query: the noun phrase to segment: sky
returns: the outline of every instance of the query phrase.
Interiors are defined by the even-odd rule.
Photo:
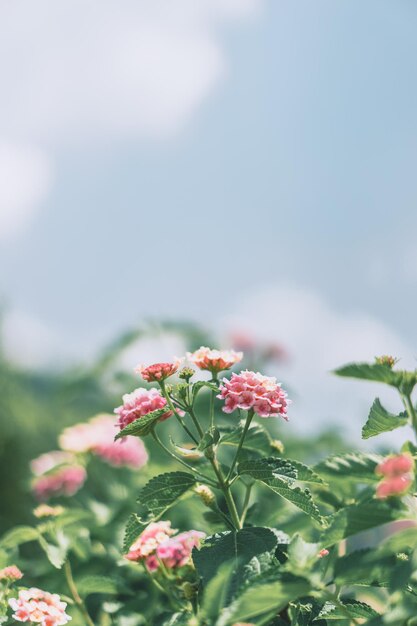
[[[194,320],[224,336],[235,327],[286,345],[294,358],[289,376],[310,400],[306,405],[316,417],[322,412],[318,391],[329,394],[329,401],[347,401],[346,415],[368,396],[360,391],[351,407],[345,396],[354,387],[327,389],[328,371],[349,359],[371,359],[378,353],[396,353],[405,365],[415,366],[417,334],[415,314],[417,279],[416,212],[417,102],[417,4],[411,0],[167,0],[37,0],[0,0],[0,290],[4,311],[4,342],[11,356],[35,367],[55,359],[84,359],[120,331],[148,318],[184,318]]]

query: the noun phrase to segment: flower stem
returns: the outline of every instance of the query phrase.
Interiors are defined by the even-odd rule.
[[[228,474],[227,481],[229,481],[231,477],[236,464],[246,436],[248,430],[254,415],[254,412],[251,408],[248,412],[245,424],[243,429],[242,434],[237,447],[236,453],[231,466]]]
[[[74,580],[70,563],[67,558],[64,565],[64,572],[67,584],[73,599],[79,611],[83,617],[87,626],[95,626],[92,620],[82,599],[79,594]]]
[[[417,440],[417,414],[412,402],[410,395],[411,394],[401,394],[402,400],[406,409],[407,413],[410,418],[412,426],[416,438]]]
[[[198,442],[193,434],[189,429],[175,407],[169,395],[166,390],[165,381],[161,380],[159,383],[162,393],[162,394],[166,400],[169,407],[175,416],[177,420],[182,427],[188,435],[194,442],[198,446]]]
[[[173,459],[184,466],[190,471],[194,473],[202,479],[209,484],[214,487],[218,487],[217,483],[211,479],[211,478],[200,472],[196,469],[187,463],[170,451],[168,447],[163,443],[156,433],[154,429],[152,429],[151,434],[156,443]]]
[[[218,479],[220,488],[223,493],[230,515],[232,521],[236,529],[238,530],[241,528],[241,524],[234,500],[231,492],[230,487],[226,479],[224,478],[223,473],[218,463],[217,459],[214,457],[209,459],[212,465]]]
[[[204,435],[204,432],[199,422],[197,417],[194,412],[193,408],[189,407],[188,410],[190,416],[193,421],[200,436],[201,437],[205,436]]]
[[[212,390],[211,392],[210,399],[210,427],[213,428],[214,426],[214,406],[216,393],[217,392]],[[216,372],[212,372],[212,377],[211,382],[216,383],[217,383],[218,379],[218,375]]]

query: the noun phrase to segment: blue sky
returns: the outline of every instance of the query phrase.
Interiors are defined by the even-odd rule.
[[[0,76],[8,94],[5,117],[0,120],[0,160],[4,181],[19,180],[1,200],[1,290],[15,324],[10,323],[10,333],[24,336],[24,327],[51,332],[57,349],[83,352],[87,343],[94,348],[107,337],[146,316],[187,317],[222,330],[237,321],[254,332],[260,326],[285,343],[291,319],[305,327],[316,302],[318,346],[327,344],[327,319],[340,321],[340,348],[331,358],[343,358],[352,327],[358,327],[349,343],[365,358],[381,345],[381,353],[396,347],[414,358],[417,335],[415,312],[417,278],[416,213],[417,101],[417,4],[408,0],[296,0],[216,0],[156,2],[106,2],[95,4],[80,27],[81,4],[66,2],[52,10],[51,0],[41,0],[35,9],[23,0],[17,0],[14,9],[0,0],[0,21],[8,31],[1,47]],[[16,166],[10,175],[7,155],[16,150]],[[26,180],[32,181],[26,196],[20,197]],[[3,59],[16,56],[15,68]],[[16,224],[12,215],[24,215]],[[271,323],[263,318],[270,309]]]

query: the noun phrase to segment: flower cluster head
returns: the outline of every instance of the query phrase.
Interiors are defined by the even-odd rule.
[[[152,364],[148,366],[141,364],[135,368],[135,372],[141,375],[142,378],[147,382],[160,382],[176,373],[184,358],[175,358],[173,362],[164,362]]]
[[[389,355],[381,355],[383,356],[375,357],[375,360],[376,364],[380,365],[384,365],[392,369],[397,362],[399,360],[394,357]]]
[[[60,446],[63,450],[76,453],[90,452],[115,467],[126,466],[134,468],[139,468],[145,465],[148,459],[148,455],[145,447],[142,441],[138,438],[124,438],[120,441],[114,441],[115,429],[114,417],[112,415],[100,414],[85,423],[81,423],[65,429],[59,439]]]
[[[406,453],[388,457],[376,467],[376,473],[383,477],[376,490],[376,496],[381,499],[398,495],[402,495],[408,491],[413,482],[414,461],[410,454]]]
[[[78,463],[73,455],[69,453],[61,451],[54,451],[42,455],[31,462],[31,467],[32,471],[35,475],[32,485],[33,492],[38,500],[44,501],[54,496],[71,496],[78,492],[83,485],[87,477],[85,468]]]
[[[219,398],[225,401],[223,408],[224,413],[231,413],[237,409],[252,410],[261,417],[281,416],[287,421],[287,407],[289,403],[286,393],[277,382],[275,378],[264,376],[259,373],[246,370],[237,374],[233,373],[230,380],[224,378],[220,387],[220,393]]]
[[[34,516],[39,519],[47,517],[57,517],[65,512],[65,508],[59,505],[51,506],[45,503],[42,503],[36,507],[33,511]]]
[[[149,525],[132,545],[126,558],[132,561],[143,561],[150,572],[160,569],[161,564],[170,569],[175,569],[187,565],[190,561],[193,548],[198,546],[203,538],[205,537],[205,533],[193,530],[177,534],[177,530],[171,528],[170,522],[160,521]]]
[[[167,404],[166,399],[160,394],[158,390],[154,388],[150,389],[138,388],[131,393],[123,395],[123,404],[114,410],[119,417],[119,426],[121,430],[137,419],[142,417],[153,411],[164,408]],[[165,420],[174,414],[167,407],[167,412],[162,415],[160,421]]]
[[[12,582],[19,580],[23,577],[23,574],[19,568],[15,565],[11,565],[4,568],[0,570],[0,581]]]
[[[72,619],[65,611],[67,603],[62,602],[59,595],[46,592],[36,588],[28,588],[30,589],[20,590],[17,598],[13,598],[9,600],[9,604],[14,612],[13,619],[19,622],[29,622],[33,624],[39,624],[42,626],[61,626],[66,624]]]
[[[217,350],[202,346],[193,353],[187,352],[187,358],[201,370],[207,370],[213,373],[217,373],[229,369],[234,365],[242,360],[243,356],[243,352],[237,352],[233,350]]]

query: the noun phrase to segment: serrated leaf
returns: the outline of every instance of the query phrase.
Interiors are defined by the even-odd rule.
[[[307,595],[310,589],[310,585],[308,581],[302,578],[297,577],[293,577],[289,580],[285,579],[271,583],[255,585],[249,588],[243,592],[239,599],[235,601],[228,611],[224,619],[218,622],[219,626],[230,626],[236,622],[245,621],[261,617],[268,617],[272,618],[289,604],[298,598]]]
[[[205,588],[201,605],[201,617],[207,620],[215,620],[220,614],[227,602],[227,598],[229,594],[230,583],[232,579],[234,564],[229,562],[222,565],[214,577],[210,579]]]
[[[373,500],[367,502],[351,505],[340,510],[332,516],[329,527],[324,534],[322,538],[322,547],[327,548],[348,537],[368,529],[373,528],[397,519],[404,513],[404,509],[398,503],[398,507],[394,507],[392,502],[389,503],[378,500]]]
[[[337,559],[334,570],[334,578],[338,584],[374,586],[385,586],[389,579],[391,571],[395,567],[396,559],[395,555],[383,555],[376,550],[371,548],[364,548],[366,549],[357,550]]]
[[[263,555],[272,555],[277,545],[277,537],[271,529],[259,527],[250,527],[236,531],[226,531],[207,537],[200,548],[194,548],[192,556],[194,565],[205,586],[215,576],[223,563],[231,563],[232,569],[230,587],[232,593],[245,580],[260,573],[262,566],[261,560]]]
[[[286,459],[296,471],[296,479],[301,482],[319,484],[323,485],[324,483],[323,479],[316,473],[314,469],[309,467],[298,461],[295,461],[291,459]]]
[[[135,514],[131,514],[126,525],[125,530],[123,541],[123,552],[126,553],[129,551],[130,547],[135,541],[146,527],[147,524],[143,522],[139,516]]]
[[[366,603],[358,601],[354,599],[343,599],[341,602],[342,607],[336,605],[331,602],[326,602],[314,623],[322,619],[331,620],[344,619],[348,616],[353,619],[362,618],[366,619],[378,616],[380,614]]]
[[[285,459],[272,457],[267,458],[246,460],[239,463],[238,472],[241,475],[249,475],[257,480],[263,481],[272,479],[277,476],[293,479],[297,479],[297,472],[290,462]]]
[[[115,441],[126,436],[135,436],[142,437],[147,435],[162,416],[166,414],[168,409],[162,408],[151,412],[137,419],[129,424],[115,436]]]
[[[183,496],[192,487],[196,484],[196,480],[194,476],[186,472],[179,471],[162,474],[151,479],[141,490],[138,498],[138,502],[149,510],[154,518],[161,516]]]
[[[39,532],[34,528],[29,526],[25,526],[17,526],[9,531],[1,538],[0,542],[0,546],[5,549],[9,549],[34,540],[38,540],[39,536]]]
[[[375,473],[376,466],[383,460],[381,456],[371,453],[347,453],[345,454],[336,455],[322,461],[316,465],[314,469],[321,475],[329,479],[339,479],[344,481],[348,478],[352,478],[358,480],[358,482],[373,483],[381,480]]]
[[[39,535],[38,540],[41,547],[44,551],[48,559],[53,566],[58,569],[61,569],[66,559],[69,547],[69,542],[67,538],[63,535],[60,536],[60,543],[61,544],[57,545],[47,542],[43,536]]]
[[[238,465],[238,474],[246,474],[251,476],[264,484],[276,493],[293,504],[321,525],[323,525],[324,521],[317,506],[316,506],[308,489],[303,489],[293,483],[291,478],[297,474],[297,470],[288,462],[282,459],[269,458],[246,461]]]
[[[263,452],[269,454],[271,450],[271,438],[268,432],[259,424],[255,422],[252,422],[246,435],[243,448],[259,454]],[[241,421],[237,427],[222,436],[219,444],[237,447],[241,438],[245,422],[246,421]]]
[[[289,561],[297,570],[306,568],[309,563],[317,560],[317,555],[320,549],[317,543],[307,543],[297,532],[291,539],[287,548],[287,552]]]
[[[339,376],[380,382],[395,386],[399,385],[400,378],[399,376],[400,372],[391,369],[389,366],[376,363],[368,363],[362,362],[360,363],[351,363],[336,369],[334,373]]]
[[[396,415],[391,413],[384,408],[378,397],[374,401],[369,413],[367,421],[362,430],[362,438],[365,439],[375,436],[382,433],[391,431],[399,427],[407,425],[408,421],[408,417],[406,412],[402,412]]]
[[[108,594],[118,594],[118,588],[117,581],[109,577],[97,575],[89,575],[77,580],[77,586],[82,597],[86,597],[91,594],[95,593]]]

